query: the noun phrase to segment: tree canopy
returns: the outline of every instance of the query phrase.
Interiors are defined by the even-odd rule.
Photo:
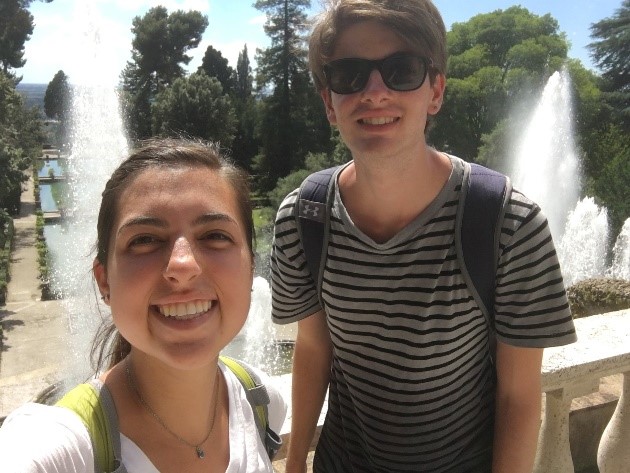
[[[287,175],[290,171],[301,167],[307,153],[328,150],[330,133],[319,99],[312,86],[307,68],[305,36],[307,29],[307,20],[305,9],[310,7],[310,0],[257,0],[253,6],[266,13],[267,19],[264,28],[271,41],[271,46],[264,50],[257,50],[257,60],[258,66],[256,80],[257,89],[263,97],[258,132],[261,143],[260,153],[256,156],[253,166],[258,176],[257,182],[263,190],[267,191],[274,187],[278,178]]]
[[[595,62],[603,72],[602,76],[604,80],[603,89],[607,92],[606,99],[613,109],[617,110],[623,122],[623,126],[627,132],[630,132],[630,0],[624,0],[621,6],[612,17],[604,19],[591,25],[591,37],[596,40],[588,45]]]
[[[561,67],[567,56],[568,44],[564,34],[560,32],[557,21],[549,15],[538,16],[519,6],[474,16],[467,22],[453,24],[447,35],[447,45],[449,54],[447,87],[444,105],[430,136],[436,145],[468,159],[476,158],[484,134],[491,133],[514,103],[542,87],[550,75]]]
[[[208,140],[220,142],[222,146],[229,147],[234,137],[235,125],[235,118],[234,111],[228,96],[224,94],[220,82],[215,78],[210,78],[202,71],[189,76],[176,79],[170,87],[166,88],[156,96],[153,114],[153,134],[168,135],[186,134]]]
[[[225,93],[230,94],[235,87],[236,75],[234,69],[229,66],[227,59],[222,56],[221,52],[210,45],[206,50],[205,54],[202,60],[202,64],[198,69],[198,71],[203,71],[209,77],[215,77],[221,84]]]
[[[44,110],[46,115],[50,118],[61,120],[65,120],[70,109],[71,105],[70,85],[69,84],[67,75],[61,70],[59,70],[48,85],[44,97]]]
[[[126,95],[126,113],[129,119],[129,130],[135,138],[145,138],[151,135],[151,102],[159,92],[186,74],[182,65],[188,65],[192,58],[188,53],[191,49],[197,47],[208,24],[207,18],[198,11],[176,11],[170,14],[165,7],[159,6],[150,9],[143,17],[135,17],[133,21],[132,60],[128,62],[122,75],[123,85]]]

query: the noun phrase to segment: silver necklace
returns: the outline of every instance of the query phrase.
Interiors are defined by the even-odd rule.
[[[203,459],[205,456],[205,452],[201,447],[208,439],[212,433],[218,408],[219,367],[217,365],[217,375],[215,380],[214,395],[214,407],[209,430],[205,438],[197,445],[195,445],[187,441],[171,430],[143,398],[136,384],[131,372],[129,360],[130,356],[127,356],[125,360],[125,368],[128,386],[135,394],[142,405],[161,426],[170,434],[182,443],[194,449],[199,459]]]

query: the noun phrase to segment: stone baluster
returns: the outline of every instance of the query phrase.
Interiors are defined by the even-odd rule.
[[[598,451],[597,459],[597,463],[600,473],[626,473],[630,472],[630,372],[625,372],[623,378],[623,387],[614,413],[601,438]]]
[[[534,473],[574,473],[574,468],[570,450],[569,435],[569,417],[571,402],[574,396],[568,395],[566,388],[546,392],[545,403],[545,411],[539,436],[537,452],[535,462]]]
[[[569,418],[572,399],[596,392],[599,388],[599,377],[592,374],[572,383],[568,383],[561,388],[546,390],[544,415],[539,436],[534,473],[574,473],[574,466],[571,455],[569,435]]]

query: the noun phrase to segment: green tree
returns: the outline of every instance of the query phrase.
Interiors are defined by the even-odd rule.
[[[311,84],[306,61],[307,53],[304,38],[307,26],[305,9],[311,6],[309,0],[258,0],[253,6],[267,14],[267,20],[264,28],[271,41],[271,47],[258,51],[257,60],[258,66],[256,82],[259,92],[263,97],[261,106],[258,133],[261,143],[260,151],[254,160],[253,168],[257,174],[256,182],[261,190],[266,191],[274,187],[277,179],[288,174],[291,170],[300,168],[307,153],[328,150],[328,138],[330,131],[317,96]]]
[[[223,147],[229,147],[234,137],[236,120],[233,108],[229,97],[223,93],[221,85],[217,79],[208,77],[204,72],[197,72],[188,77],[176,79],[170,87],[166,88],[157,95],[153,107],[153,134],[170,135],[177,135],[182,134],[220,142]]]
[[[224,93],[231,94],[235,86],[235,70],[229,66],[227,59],[222,56],[221,52],[209,45],[204,55],[201,66],[197,70],[202,71],[209,77],[215,77],[222,85]]]
[[[243,50],[239,53],[235,75],[236,73],[235,95],[238,97],[246,99],[251,97],[253,89],[253,82],[252,71],[248,54],[247,46],[245,43]]]
[[[17,214],[19,210],[22,183],[28,179],[28,175],[25,171],[30,167],[36,154],[41,147],[42,134],[41,129],[41,123],[36,109],[26,110],[21,96],[15,89],[15,80],[0,70],[0,208],[6,209],[12,214]]]
[[[256,136],[256,126],[258,119],[258,108],[255,99],[252,94],[253,90],[253,81],[252,73],[246,44],[243,49],[239,54],[235,74],[235,86],[232,94],[232,98],[235,109],[237,120],[237,127],[234,140],[232,146],[232,156],[237,163],[248,170],[250,169],[252,160],[258,151],[259,142]]]
[[[60,69],[55,75],[47,87],[44,98],[44,110],[47,117],[59,120],[65,120],[71,107],[71,93],[67,75]]]
[[[331,136],[331,144],[335,146],[333,153],[308,153],[305,159],[304,167],[291,173],[284,177],[278,179],[276,187],[268,193],[269,202],[274,209],[278,209],[282,201],[289,193],[298,188],[305,178],[310,174],[317,171],[346,163],[352,159],[350,152],[341,139],[339,133],[335,130]]]
[[[597,40],[588,45],[591,55],[595,62],[603,72],[602,76],[604,80],[604,89],[607,93],[605,97],[607,101],[620,115],[623,121],[626,131],[630,131],[630,0],[624,0],[621,6],[612,17],[604,19],[591,25],[591,38]]]
[[[2,0],[0,3],[0,64],[4,73],[9,74],[9,69],[17,69],[23,67],[27,60],[23,59],[25,42],[29,40],[34,28],[33,17],[27,10],[33,0]],[[49,3],[53,0],[41,0]]]
[[[69,123],[72,97],[68,78],[64,72],[59,70],[48,85],[44,98],[44,111],[48,117],[58,120],[59,124],[56,128],[56,142],[61,149],[68,141]]]
[[[430,136],[433,144],[473,161],[477,156],[484,135],[490,134],[514,105],[524,98],[539,91],[551,74],[560,69],[566,58],[568,46],[564,33],[560,33],[557,21],[549,15],[538,16],[519,6],[478,15],[463,23],[455,23],[446,36],[449,55],[447,86],[444,105],[436,120]]]
[[[185,75],[183,66],[189,64],[192,58],[187,53],[198,45],[208,24],[207,18],[198,11],[190,11],[186,12],[179,10],[169,14],[165,7],[159,6],[150,9],[143,17],[135,17],[133,21],[132,60],[128,62],[122,74],[123,88],[126,92],[126,114],[129,121],[129,129],[134,138],[144,138],[150,135],[150,104],[157,94]]]

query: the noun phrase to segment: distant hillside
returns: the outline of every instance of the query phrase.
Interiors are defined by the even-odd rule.
[[[21,83],[17,85],[16,90],[24,97],[27,108],[36,107],[40,109],[43,116],[44,114],[44,98],[47,87],[47,84],[27,84]]]

